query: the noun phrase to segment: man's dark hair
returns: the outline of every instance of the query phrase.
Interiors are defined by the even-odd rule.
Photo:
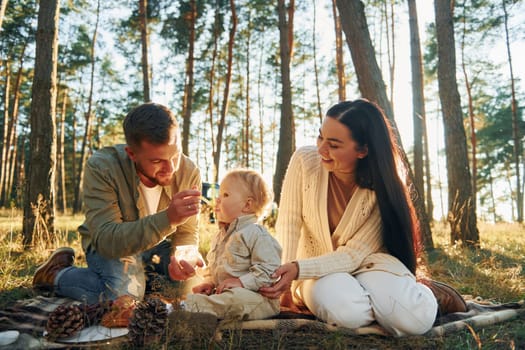
[[[153,144],[163,144],[169,141],[170,131],[174,128],[178,128],[178,123],[173,112],[166,107],[160,104],[150,102],[139,105],[130,111],[126,116],[123,122],[123,126],[126,142],[130,146],[139,146],[143,140]]]

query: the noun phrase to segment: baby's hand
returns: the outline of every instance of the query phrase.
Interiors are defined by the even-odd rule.
[[[192,292],[196,294],[200,294],[211,295],[213,291],[214,287],[214,285],[210,283],[205,282],[195,286],[192,288]]]
[[[216,289],[216,294],[220,294],[222,293],[224,289],[229,289],[237,287],[244,287],[241,282],[239,278],[228,278],[219,284]]]

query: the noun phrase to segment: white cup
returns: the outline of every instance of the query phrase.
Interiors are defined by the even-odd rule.
[[[182,245],[176,247],[175,254],[174,254],[177,261],[184,260],[189,263],[192,267],[196,268],[198,261],[201,260],[201,256],[196,245]]]

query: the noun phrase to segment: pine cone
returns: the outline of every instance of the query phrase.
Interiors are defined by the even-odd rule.
[[[132,318],[129,325],[129,336],[134,345],[141,346],[147,344],[161,341],[166,334],[168,310],[167,305],[165,302],[158,298],[149,298],[138,304],[134,311]]]
[[[88,305],[83,303],[80,307],[84,314],[84,322],[86,327],[94,325],[100,324],[104,315],[108,313],[111,309],[113,304],[113,300],[108,300],[97,303]]]
[[[101,321],[100,320],[101,325],[109,328],[118,327],[128,327],[131,318],[133,314],[133,310],[135,309],[137,302],[135,298],[129,295],[122,295],[112,302],[108,312],[103,315]]]
[[[84,328],[84,313],[79,305],[73,304],[67,305],[60,305],[49,315],[46,327],[47,334],[46,337],[52,341],[57,339],[69,337],[74,335]]]

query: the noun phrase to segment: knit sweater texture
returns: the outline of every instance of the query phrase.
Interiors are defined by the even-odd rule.
[[[277,238],[283,249],[283,262],[297,261],[299,269],[298,280],[317,278],[336,272],[346,272],[354,275],[362,272],[378,270],[400,275],[411,275],[410,271],[396,258],[388,253],[383,243],[382,234],[382,222],[375,192],[364,188],[357,188],[349,202],[340,221],[332,235],[329,231],[327,200],[329,172],[322,166],[320,157],[315,146],[305,146],[297,150],[292,157],[283,182],[279,211],[276,227]]]

